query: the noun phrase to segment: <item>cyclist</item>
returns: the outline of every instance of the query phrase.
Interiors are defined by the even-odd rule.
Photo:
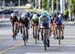
[[[58,26],[56,27],[61,26],[62,38],[63,40],[64,38],[64,24],[63,23],[61,14],[58,14],[58,16],[56,20],[56,25]],[[59,38],[57,35],[57,40]],[[57,34],[57,29],[56,32]]]
[[[37,28],[38,30],[39,18],[37,14],[38,13],[34,13],[32,17],[31,21],[33,32],[33,38],[34,36],[34,27],[36,29]],[[38,35],[39,35],[39,34],[38,33]],[[38,39],[39,39],[39,38],[38,37]]]
[[[51,17],[51,31],[53,32],[54,36],[55,39],[56,37],[56,21],[57,15],[55,14],[54,13]]]
[[[14,14],[16,13],[11,13],[10,22],[11,20],[12,30],[13,36],[11,37],[15,38],[16,34],[15,31],[18,25],[17,22],[18,24],[18,19],[16,15]]]
[[[25,26],[27,34],[27,41],[28,39],[28,33],[29,25],[29,21],[28,16],[24,13],[22,13],[22,14],[19,21],[21,24]]]
[[[42,12],[41,16],[39,18],[39,24],[40,28],[50,28],[50,15],[47,15],[49,14],[45,11],[43,12]],[[49,45],[49,36],[47,36],[47,37],[48,47]],[[48,33],[49,33],[49,32],[48,31]]]

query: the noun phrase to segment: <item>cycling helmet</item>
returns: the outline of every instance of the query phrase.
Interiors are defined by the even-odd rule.
[[[21,17],[21,19],[25,19],[25,14],[22,14]]]
[[[11,13],[11,17],[15,16],[15,13]]]
[[[59,13],[58,18],[61,18],[61,14],[60,15]]]
[[[47,13],[45,12],[41,15],[46,16],[47,16]]]

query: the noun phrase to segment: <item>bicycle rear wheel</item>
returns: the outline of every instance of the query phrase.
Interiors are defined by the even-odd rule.
[[[44,40],[44,49],[46,52],[46,37]]]
[[[45,28],[43,40],[44,42],[43,41],[44,45],[44,49],[46,52],[47,48],[47,38],[46,34],[46,30]]]
[[[37,33],[37,29],[34,29],[34,31],[35,35],[34,33],[35,39],[34,37],[35,41],[35,44],[37,44],[38,37]]]
[[[43,40],[43,28],[41,28],[41,40]]]
[[[26,34],[24,26],[22,29],[24,30],[22,30],[23,32],[23,38],[24,44],[26,47]]]
[[[58,31],[59,33],[59,37],[58,40],[60,46],[61,44],[61,28],[57,29],[60,31]]]

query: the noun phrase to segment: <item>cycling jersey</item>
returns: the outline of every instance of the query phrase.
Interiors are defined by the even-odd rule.
[[[61,26],[62,24],[62,18],[58,18],[57,16],[56,22],[58,26]]]
[[[50,16],[47,14],[41,14],[41,15],[39,19],[39,24],[47,28],[49,27],[50,20]]]
[[[20,22],[24,24],[27,29],[29,25],[29,20],[27,16],[26,17],[24,13],[22,16],[21,14]]]
[[[48,15],[41,15],[40,18],[39,23],[42,24],[49,24],[50,22],[50,16]]]
[[[14,24],[14,23],[18,21],[18,19],[16,15],[14,14],[16,13],[12,13],[10,18],[12,23]]]
[[[37,14],[34,14],[32,18],[33,23],[35,21],[39,21],[39,16],[38,18]]]
[[[34,24],[32,25],[36,24],[38,27],[39,21],[39,16],[38,18],[37,14],[33,14],[32,21]]]
[[[10,19],[14,22],[18,21],[18,19],[15,15],[14,17],[10,17]]]

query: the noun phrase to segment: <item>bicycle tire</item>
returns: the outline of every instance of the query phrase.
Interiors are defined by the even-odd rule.
[[[44,46],[44,50],[46,51],[47,50],[46,45],[47,44],[46,41],[46,30],[45,28],[44,38],[43,36]]]
[[[26,47],[26,34],[24,26],[23,28],[23,38],[24,44]]]
[[[61,28],[59,28],[59,45],[61,45]]]
[[[47,50],[46,45],[47,47],[46,43],[47,45],[46,41],[46,37],[44,40],[44,50],[46,51]]]
[[[37,29],[35,29],[35,44],[37,44],[37,37],[38,39],[37,34]]]
[[[41,40],[43,40],[43,29],[41,29]]]

